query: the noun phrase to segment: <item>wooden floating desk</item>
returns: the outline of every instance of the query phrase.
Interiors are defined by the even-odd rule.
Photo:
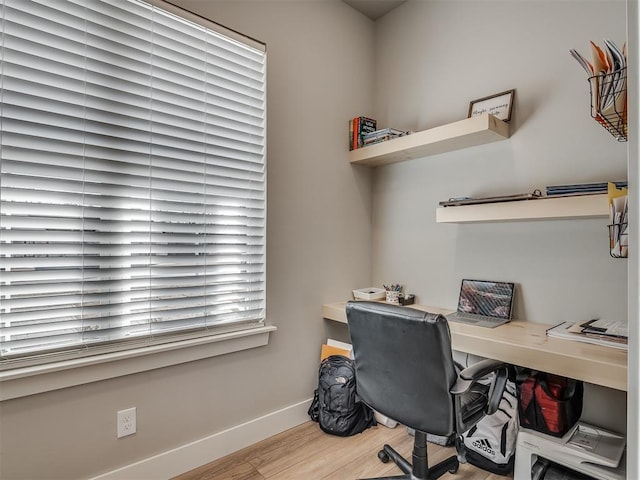
[[[546,331],[551,325],[516,320],[495,328],[486,328],[454,322],[449,323],[454,350],[503,361],[512,364],[552,373],[619,390],[627,391],[627,351],[610,347],[547,337]],[[345,301],[323,305],[323,318],[346,323]],[[434,313],[448,313],[453,310],[417,305],[410,307]]]

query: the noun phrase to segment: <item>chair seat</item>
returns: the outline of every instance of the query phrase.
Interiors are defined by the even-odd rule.
[[[485,409],[487,405],[487,394],[490,386],[478,383],[472,386],[470,390],[460,396],[461,404],[461,415],[464,423]]]

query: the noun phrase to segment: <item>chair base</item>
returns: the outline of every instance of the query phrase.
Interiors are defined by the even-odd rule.
[[[387,463],[391,459],[402,471],[405,475],[378,477],[361,480],[385,480],[396,479],[419,480],[435,480],[447,472],[453,473],[457,472],[459,465],[458,457],[455,455],[448,458],[430,468],[428,466],[426,433],[416,431],[415,433],[412,459],[414,464],[410,463],[395,450],[390,446],[385,444],[383,448],[377,455],[383,463]]]

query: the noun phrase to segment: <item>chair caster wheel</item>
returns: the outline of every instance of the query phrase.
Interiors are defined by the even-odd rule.
[[[459,465],[457,465],[453,467],[448,470],[449,473],[454,474],[458,471],[459,467]]]
[[[388,463],[390,459],[390,458],[387,453],[383,450],[380,450],[377,455],[381,462],[386,463]]]

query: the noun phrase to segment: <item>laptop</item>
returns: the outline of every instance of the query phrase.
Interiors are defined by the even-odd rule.
[[[493,328],[508,322],[511,320],[515,287],[515,283],[462,279],[457,309],[454,313],[444,315],[450,321],[471,324],[484,327]]]

